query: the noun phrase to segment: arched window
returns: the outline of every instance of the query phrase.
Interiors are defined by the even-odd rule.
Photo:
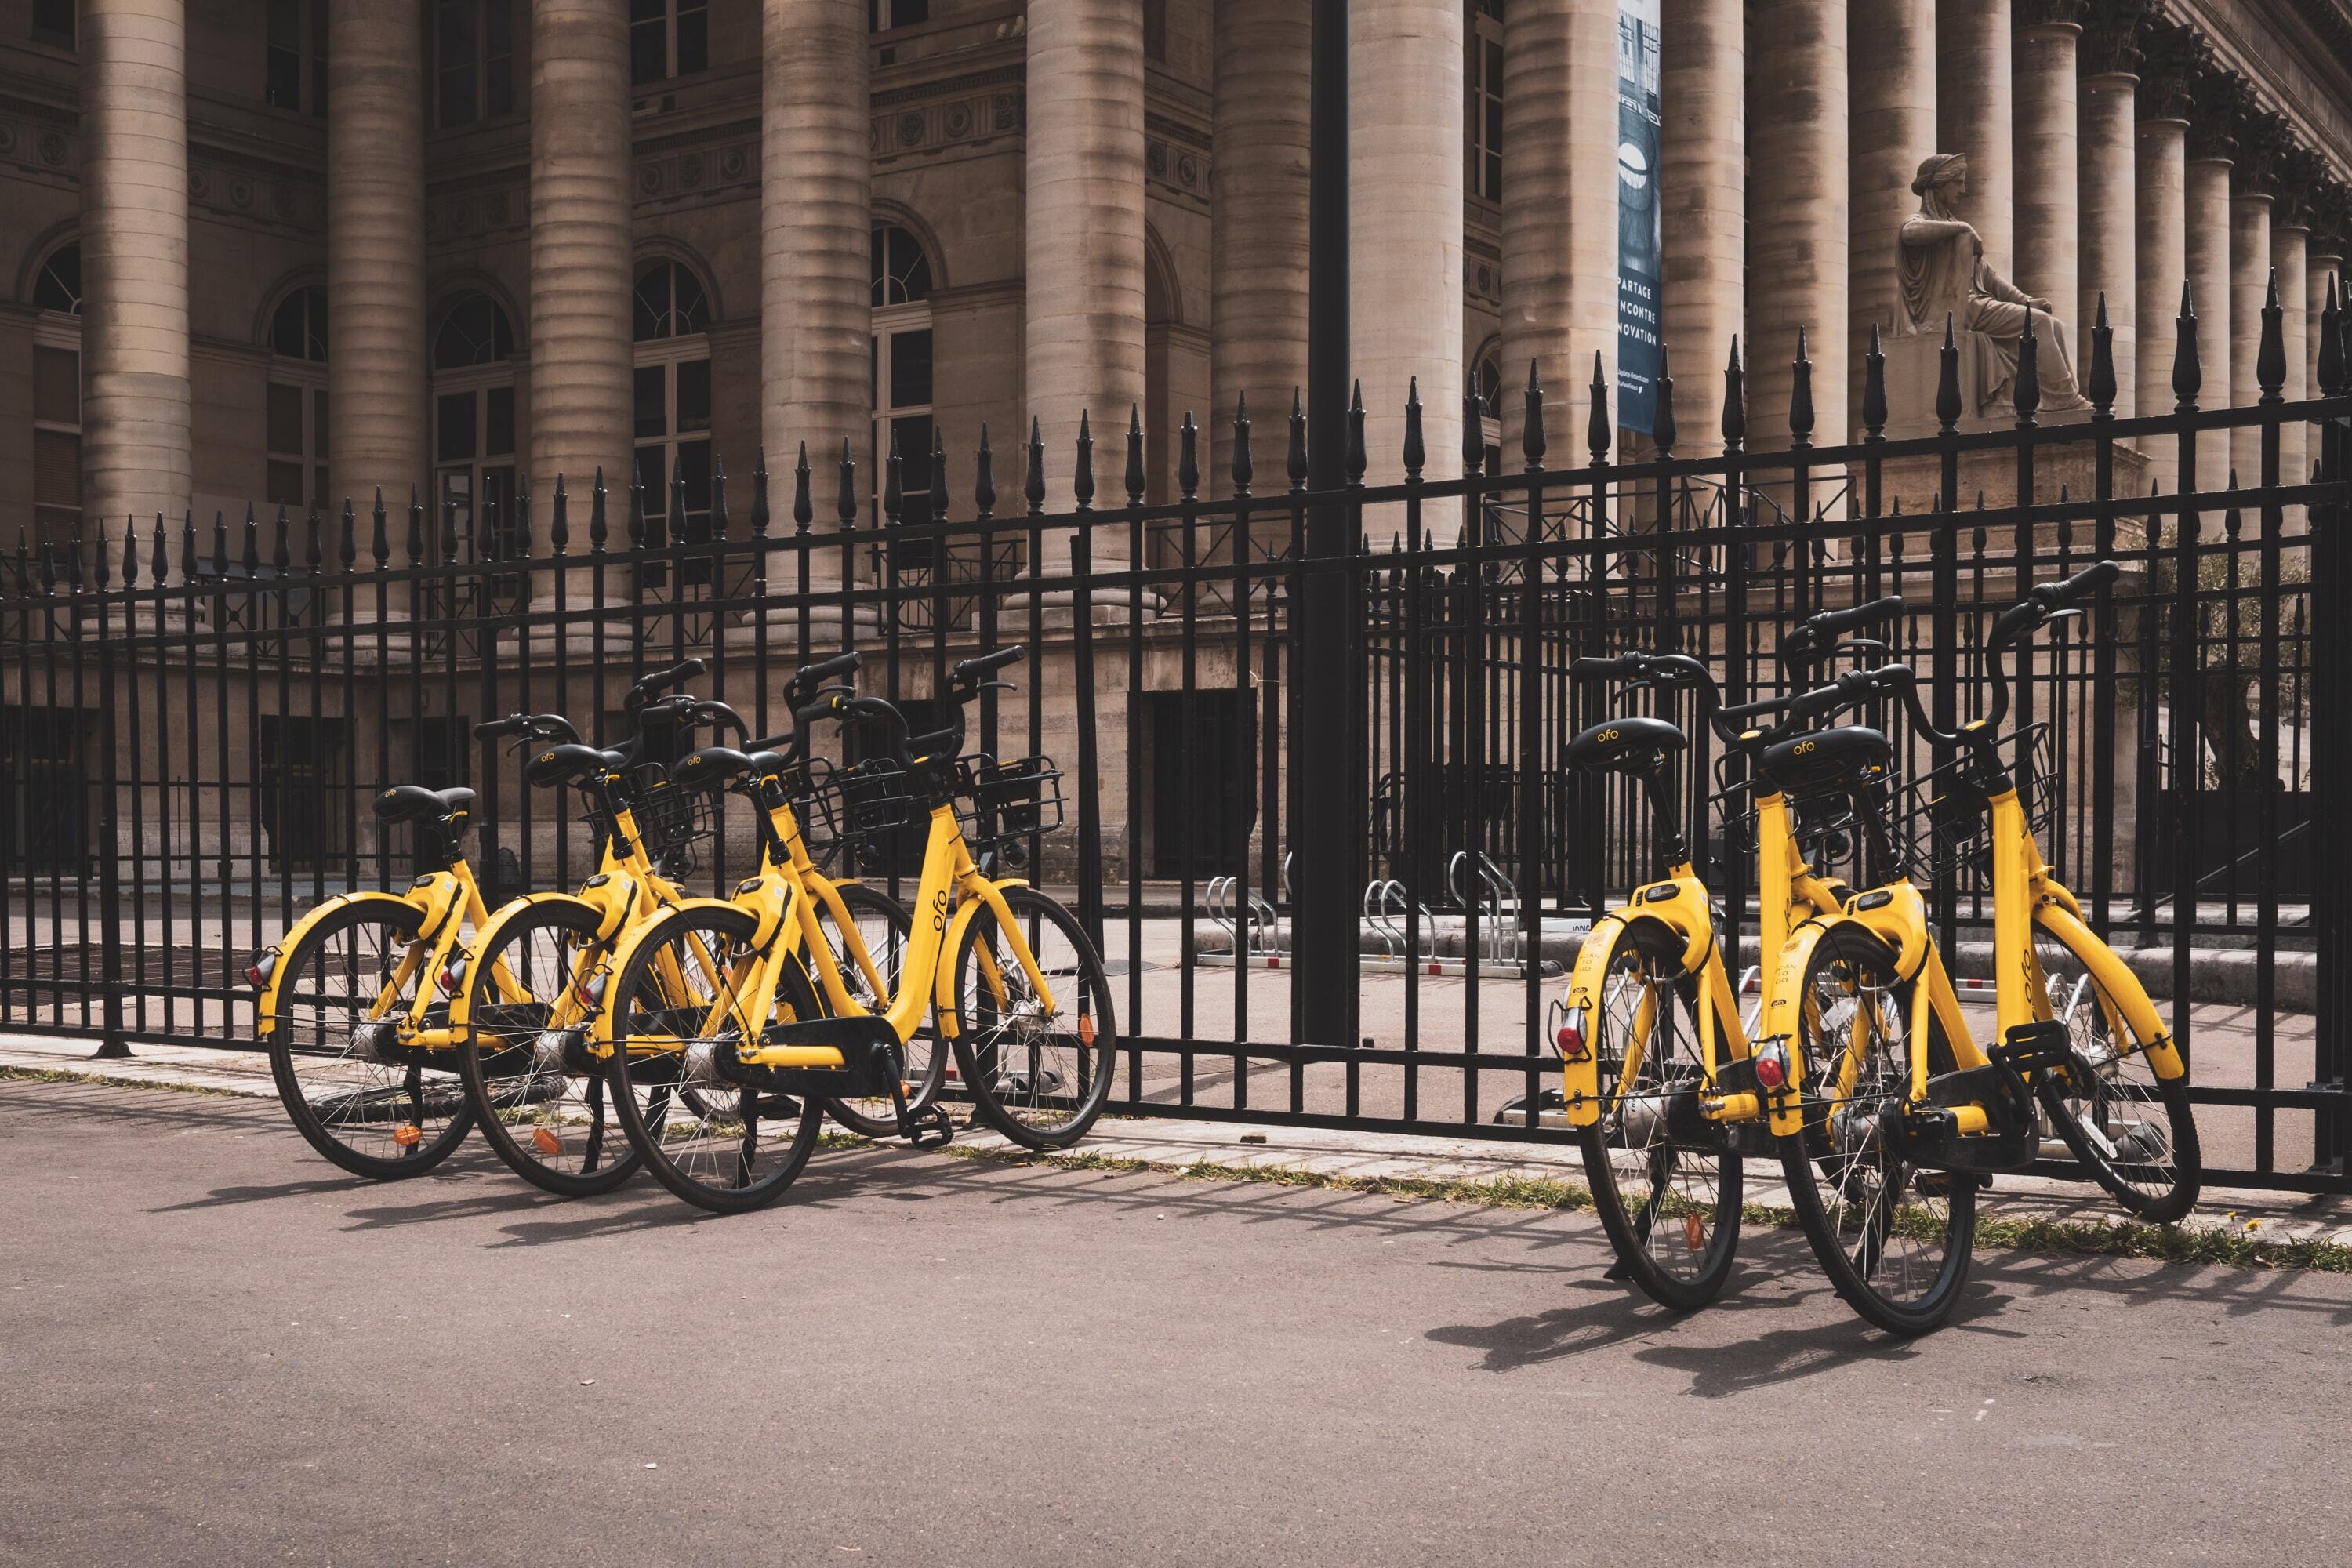
[[[867,468],[875,518],[879,519],[879,497],[886,479],[886,461],[894,436],[901,457],[901,487],[909,497],[927,492],[930,482],[929,459],[932,448],[933,341],[929,297],[932,284],[929,262],[917,237],[902,227],[880,225],[872,231],[872,302],[871,373],[874,431]]]
[[[699,537],[711,503],[710,373],[707,291],[688,267],[663,259],[644,266],[637,274],[635,311],[635,454],[649,534],[661,528],[671,542]],[[671,488],[681,479],[685,487],[682,515],[671,517]],[[707,577],[708,562],[689,563],[689,579]]]
[[[33,297],[40,313],[34,322],[33,380],[36,525],[37,542],[42,549],[67,549],[79,526],[80,433],[79,361],[82,299],[80,257],[78,243],[68,242],[52,252],[37,274]]]
[[[520,545],[522,537],[511,514],[515,492],[516,417],[512,364],[515,336],[507,314],[490,297],[478,292],[462,296],[449,307],[432,342],[436,500],[454,510],[460,540],[477,539],[476,505],[495,504],[508,552]]]
[[[709,65],[708,31],[709,0],[630,0],[631,83],[640,86],[675,77],[702,72]]]
[[[308,285],[290,291],[273,314],[269,337],[273,357],[267,386],[266,420],[268,462],[266,500],[299,510],[309,504],[330,505],[327,468],[328,396],[324,367],[328,351],[327,294],[323,288]]]

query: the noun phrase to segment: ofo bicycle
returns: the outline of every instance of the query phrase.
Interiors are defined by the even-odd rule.
[[[803,1169],[816,1142],[820,1102],[888,1096],[898,1130],[920,1145],[943,1142],[952,1131],[940,1106],[917,1107],[908,1093],[904,1048],[929,1013],[951,1044],[978,1116],[1015,1141],[1035,1148],[1063,1147],[1083,1136],[1107,1101],[1117,1037],[1108,977],[1085,930],[1064,906],[1019,881],[982,873],[964,824],[980,824],[983,851],[996,839],[1059,825],[1058,776],[1040,759],[1005,768],[986,758],[959,759],[959,729],[915,738],[893,704],[836,689],[794,713],[801,731],[793,752],[752,755],[709,747],[680,765],[708,786],[751,795],[763,808],[763,865],[726,900],[693,900],[636,929],[616,960],[613,998],[598,1024],[623,1123],[656,1175],[682,1199],[717,1212],[741,1212],[773,1202]],[[910,809],[927,812],[929,825],[912,928],[898,983],[878,1012],[850,987],[819,922],[823,896],[804,884],[782,781],[807,751],[806,728],[823,720],[867,724],[881,736],[880,755]],[[949,691],[960,710],[1024,652],[1016,647],[956,665]],[[875,790],[865,797],[869,811],[887,811],[890,796]],[[684,1088],[702,1097],[704,1111],[680,1102]],[[691,993],[684,1005],[671,1000],[681,980]]]
[[[1613,1271],[1664,1306],[1686,1311],[1716,1299],[1733,1269],[1744,1199],[1743,1160],[1775,1152],[1766,1097],[1784,1081],[1786,1056],[1756,1050],[1718,941],[1709,891],[1696,868],[1676,805],[1674,761],[1688,746],[1685,731],[1663,718],[1624,715],[1588,727],[1567,745],[1565,766],[1636,781],[1648,805],[1660,879],[1635,889],[1625,905],[1595,920],[1554,1012],[1553,1043],[1563,1061],[1566,1118],[1577,1129],[1598,1212],[1620,1260]],[[1838,819],[1802,821],[1767,770],[1716,797],[1728,805],[1745,793],[1752,797],[1762,949],[1769,959],[1801,921],[1839,912],[1848,889],[1822,862],[1844,827]],[[1688,655],[1635,652],[1575,660],[1570,674],[1582,680],[1623,680],[1622,689],[1688,689],[1730,760],[1757,760],[1779,731],[1752,727],[1792,706],[1786,696],[1727,708],[1706,666]],[[1895,597],[1811,617],[1782,643],[1781,662],[1794,668],[1884,647],[1874,641],[1839,642],[1847,634],[1893,620],[1904,605]]]
[[[2132,1214],[2156,1222],[2177,1218],[2194,1205],[2202,1172],[2182,1058],[2137,978],[2090,929],[2076,899],[2053,875],[2035,839],[2049,770],[2034,767],[2032,731],[2000,736],[2010,702],[2007,655],[2045,623],[2071,616],[2119,572],[2105,561],[2063,583],[2039,587],[1995,620],[1985,647],[1991,698],[1986,716],[1947,732],[1923,709],[1913,672],[1900,664],[1846,674],[1830,694],[1839,708],[1899,697],[1918,735],[1960,751],[1959,764],[1941,776],[1925,809],[1942,844],[1973,843],[1993,879],[1996,1036],[1986,1047],[1972,1037],[1907,867],[1916,837],[1888,818],[1889,746],[1882,733],[1856,726],[1776,742],[1762,760],[1799,794],[1851,799],[1895,876],[1846,898],[1843,910],[1799,924],[1779,953],[1763,1015],[1766,1047],[1786,1050],[1801,1125],[1780,1138],[1784,1176],[1812,1248],[1839,1293],[1867,1321],[1900,1335],[1938,1327],[1955,1306],[1971,1259],[1976,1195],[1996,1172],[2022,1170],[2038,1157],[2045,1118],[2099,1183]],[[2086,975],[2090,1006],[2061,1016],[2036,939],[2051,943]]]

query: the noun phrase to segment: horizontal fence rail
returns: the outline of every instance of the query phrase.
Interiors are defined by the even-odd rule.
[[[1060,510],[1034,426],[1017,509],[1002,516],[985,432],[961,505],[935,447],[925,491],[903,494],[894,450],[869,523],[854,465],[798,458],[780,508],[762,464],[738,526],[722,468],[708,499],[583,486],[471,514],[453,501],[146,522],[18,543],[0,563],[0,1029],[89,1033],[116,1052],[143,1043],[251,1045],[247,957],[323,898],[407,879],[412,847],[369,809],[387,784],[469,784],[480,796],[469,853],[492,898],[574,884],[593,868],[592,830],[471,734],[474,722],[515,711],[565,711],[599,744],[621,740],[627,684],[689,655],[759,734],[780,729],[793,667],[856,646],[863,689],[906,705],[917,731],[945,724],[946,668],[979,648],[1025,644],[1018,690],[985,694],[969,743],[993,755],[1053,755],[1069,778],[1070,825],[1028,845],[1028,875],[1070,894],[1118,979],[1127,1047],[1112,1108],[1131,1113],[1563,1142],[1538,1110],[1558,1079],[1546,1014],[1590,921],[1655,873],[1647,813],[1628,789],[1559,767],[1568,738],[1612,713],[1656,710],[1693,735],[1675,784],[1722,915],[1732,973],[1759,963],[1746,829],[1706,727],[1690,708],[1570,681],[1574,658],[1641,647],[1699,657],[1735,702],[1790,689],[1775,653],[1789,627],[1814,611],[1895,594],[1907,607],[1887,637],[1946,726],[1980,710],[1990,622],[2025,588],[2113,557],[2124,572],[2084,620],[2057,625],[2018,662],[2014,719],[2040,763],[2045,851],[2097,929],[2144,973],[2189,1055],[2215,1183],[2346,1191],[2346,830],[2317,805],[2345,779],[2348,393],[2341,312],[2328,311],[2317,397],[2288,399],[2270,353],[2255,407],[2200,409],[2189,311],[2173,411],[2117,419],[2107,333],[2093,328],[2088,414],[2042,419],[2030,339],[2008,423],[1963,421],[1951,341],[1932,434],[1889,439],[1883,358],[1873,342],[1859,443],[1811,447],[1810,369],[1801,359],[1788,435],[1750,444],[1735,348],[1716,450],[1684,456],[1668,377],[1650,438],[1615,454],[1605,388],[1593,389],[1580,460],[1550,467],[1543,390],[1529,380],[1517,468],[1488,473],[1475,387],[1457,476],[1432,478],[1412,402],[1400,479],[1371,484],[1357,406],[1342,489],[1308,489],[1304,411],[1288,417],[1285,488],[1258,492],[1247,414],[1234,421],[1230,481],[1204,488],[1192,419],[1180,431],[1174,501],[1148,505],[1143,429],[1129,416],[1117,506],[1096,506],[1096,437],[1082,427]],[[1962,976],[1986,973],[1991,889],[1963,859],[1932,879],[1937,935]],[[1856,717],[1889,731],[1916,813],[1899,844],[1936,865],[1935,749],[1891,710]],[[748,817],[707,847],[694,880],[723,892],[756,854]],[[1865,835],[1829,822],[1808,840],[1817,857],[1866,877]],[[879,845],[862,869],[904,896],[920,846]],[[1306,717],[1335,745],[1292,746]]]

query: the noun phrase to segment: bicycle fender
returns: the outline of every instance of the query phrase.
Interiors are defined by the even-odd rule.
[[[499,908],[479,931],[459,949],[468,969],[481,954],[488,952],[503,937],[506,928],[523,914],[549,904],[573,906],[590,920],[601,919],[604,912],[590,900],[556,890],[518,896]],[[467,1028],[469,1023],[471,983],[460,984],[449,999],[449,1022],[453,1030]]]
[[[1598,1121],[1601,1109],[1598,1060],[1590,1047],[1589,1019],[1600,995],[1609,957],[1613,951],[1619,932],[1630,925],[1633,912],[1622,909],[1596,919],[1580,949],[1561,1003],[1569,1021],[1576,1025],[1588,1045],[1580,1060],[1562,1060],[1562,1092],[1569,1122],[1578,1128],[1592,1125]]]
[[[415,911],[421,907],[408,897],[379,890],[366,890],[334,896],[310,910],[284,932],[278,942],[261,951],[271,959],[269,976],[257,995],[257,1036],[265,1039],[273,1034],[283,968],[276,960],[294,946],[330,916],[346,909],[365,904],[397,905]]]
[[[2172,1039],[2137,974],[2076,916],[2047,903],[2036,910],[2034,922],[2051,934],[2092,973],[2100,990],[2114,1001],[2124,1024],[2140,1044],[2161,1080],[2179,1080],[2187,1071]]]
[[[1771,1131],[1777,1138],[1797,1134],[1802,1128],[1801,1104],[1796,1088],[1807,1081],[1801,1031],[1804,976],[1818,945],[1832,927],[1849,917],[1808,920],[1794,927],[1775,960],[1755,1047],[1778,1038],[1789,1053],[1789,1080],[1780,1090],[1765,1096]]]
[[[969,900],[950,917],[944,929],[935,982],[934,1013],[942,1034],[952,1038],[960,1025],[954,1000],[956,957],[965,930],[984,908],[994,910],[1003,919],[1011,921],[1011,910],[1003,902],[1000,889],[1028,886],[1025,880],[1008,879],[985,886],[980,897]]]

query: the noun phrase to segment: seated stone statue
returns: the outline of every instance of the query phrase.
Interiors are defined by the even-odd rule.
[[[1911,189],[1921,197],[1921,210],[1901,226],[1899,280],[1906,319],[1898,327],[1899,334],[1941,333],[1948,317],[1958,327],[1963,391],[1973,415],[1997,415],[2011,406],[2021,343],[2030,325],[2037,335],[2042,412],[2081,410],[2090,406],[2078,387],[2069,338],[2047,300],[2030,296],[2000,276],[1984,257],[1982,240],[1972,226],[1958,216],[1954,202],[1966,189],[1967,162],[1961,154],[1937,153],[1921,163]]]

